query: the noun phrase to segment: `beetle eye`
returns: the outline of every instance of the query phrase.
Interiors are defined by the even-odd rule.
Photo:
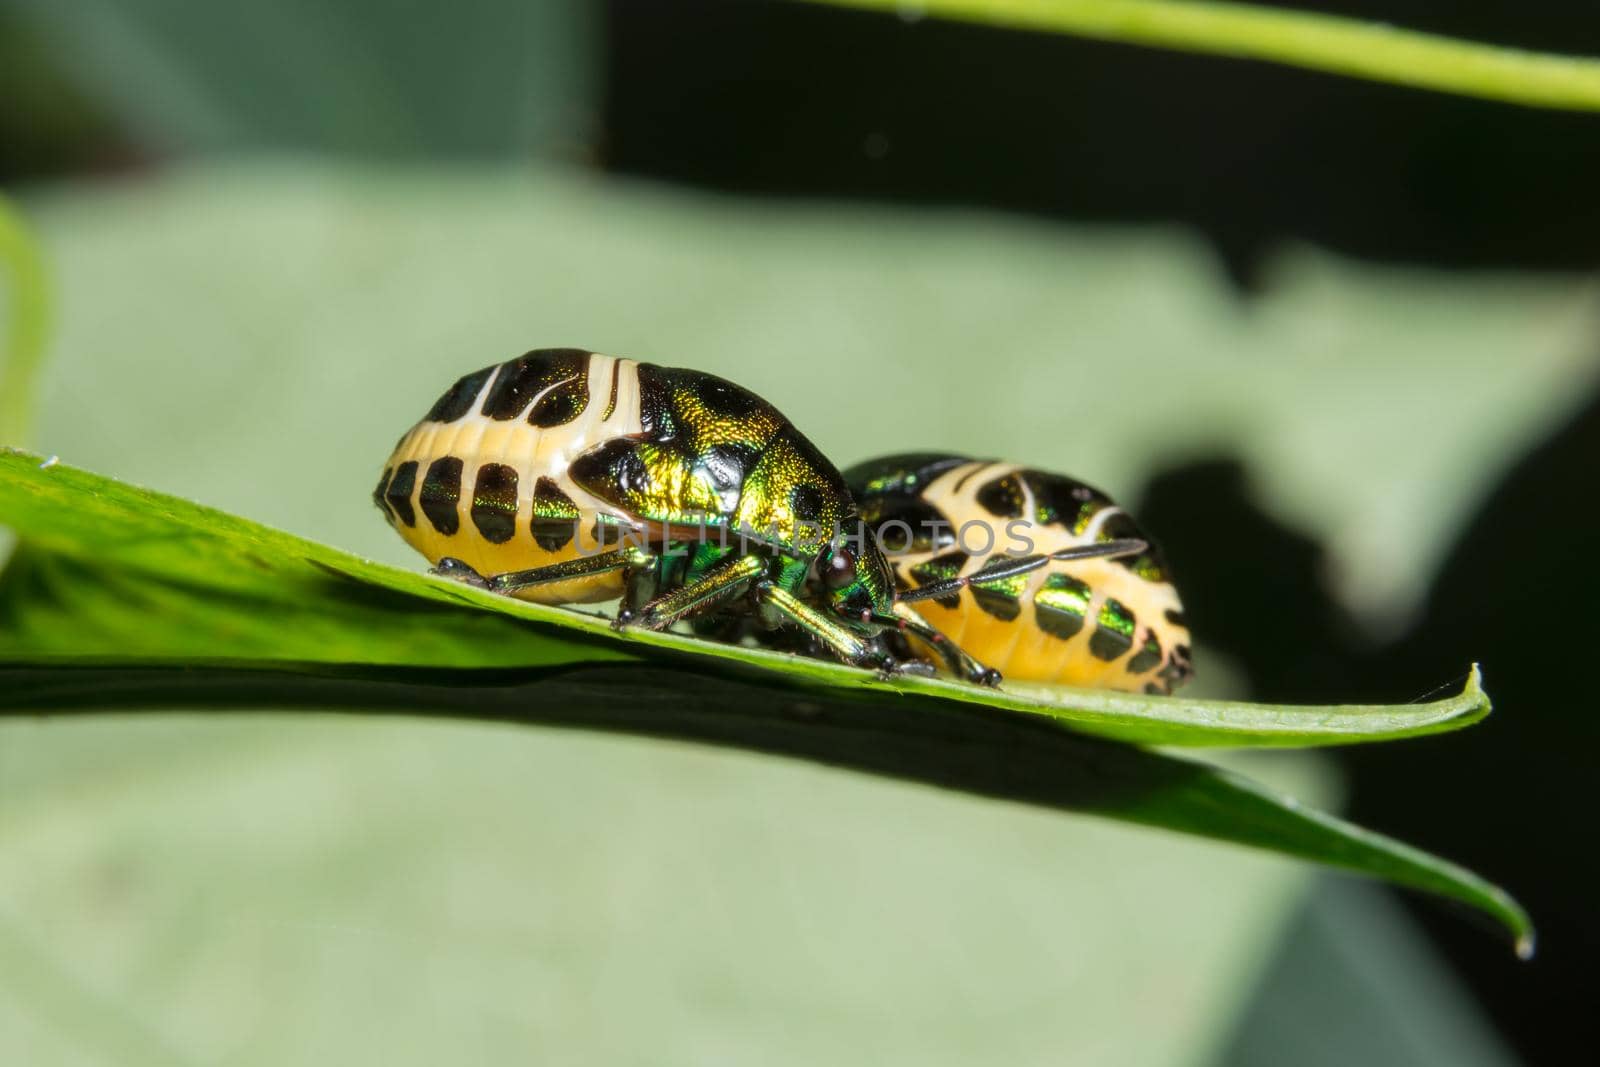
[[[855,579],[855,570],[856,562],[854,554],[846,549],[840,549],[832,554],[824,567],[822,576],[825,586],[831,591],[838,591],[850,585]]]

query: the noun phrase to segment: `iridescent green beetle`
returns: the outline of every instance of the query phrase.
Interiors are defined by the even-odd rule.
[[[384,469],[374,498],[394,528],[443,574],[513,596],[548,603],[584,603],[623,598],[616,623],[662,630],[691,615],[721,614],[771,627],[795,626],[847,663],[887,671],[924,668],[927,664],[895,655],[879,636],[887,629],[915,634],[962,676],[993,684],[999,676],[948,642],[896,593],[891,568],[873,539],[840,535],[858,523],[857,510],[840,472],[779,412],[758,396],[716,376],[570,349],[544,349],[461,377],[399,442]],[[965,576],[945,587],[916,591],[930,596],[967,584]],[[1043,559],[1003,566],[1040,566]]]

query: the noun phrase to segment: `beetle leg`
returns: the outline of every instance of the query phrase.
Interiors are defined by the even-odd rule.
[[[851,665],[888,672],[900,670],[899,661],[876,645],[871,639],[864,637],[842,622],[800,600],[779,586],[767,585],[759,590],[758,595],[762,601],[772,607],[832,650],[835,655]]]
[[[998,686],[1001,680],[1000,673],[978,661],[940,631],[925,620],[908,604],[897,602],[894,606],[894,615],[904,623],[904,628],[930,646],[942,657],[953,672],[971,682],[988,686]]]
[[[646,605],[658,595],[660,584],[659,566],[636,567],[628,574],[623,594],[617,609],[618,616],[630,620]]]
[[[645,604],[636,611],[620,610],[616,622],[618,628],[627,625],[637,625],[650,630],[662,630],[689,614],[721,603],[746,591],[750,582],[760,576],[766,568],[766,561],[758,555],[745,555],[730,560],[713,568],[697,581],[664,594]]]
[[[484,577],[464,562],[453,557],[441,558],[432,573],[453,578],[489,591],[509,594],[528,587],[593,576],[628,567],[644,566],[655,558],[648,550],[629,545],[625,548],[569,560],[541,567]]]

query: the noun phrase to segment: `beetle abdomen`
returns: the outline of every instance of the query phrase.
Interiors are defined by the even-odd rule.
[[[374,499],[401,536],[433,563],[446,556],[457,557],[484,575],[531,569],[600,550],[594,524],[602,515],[626,522],[619,509],[588,492],[568,475],[570,461],[604,441],[640,432],[640,395],[636,362],[574,349],[546,349],[460,378],[400,441],[387,462]],[[612,598],[621,590],[619,575],[534,587],[520,595],[548,603],[587,602]]]

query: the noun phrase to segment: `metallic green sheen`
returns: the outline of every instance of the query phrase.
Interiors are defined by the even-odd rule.
[[[697,371],[638,364],[641,433],[609,440],[575,458],[567,471],[578,485],[644,523],[726,531],[734,546],[742,533],[761,540],[755,549],[810,562],[832,553],[827,543],[836,526],[848,527],[856,517],[853,501],[841,474],[781,413],[753,393],[723,379]],[[892,574],[882,554],[870,540],[856,552],[855,581],[828,593],[831,608],[848,616],[890,613],[893,603]],[[780,567],[782,587],[799,596],[804,582]]]
[[[1035,617],[1040,628],[1051,635],[1064,640],[1069,639],[1081,631],[1092,596],[1092,590],[1087,583],[1064,573],[1051,573],[1034,596]]]
[[[970,585],[975,602],[981,610],[1004,621],[1014,621],[1020,614],[1020,597],[1032,575],[1021,574]]]
[[[1132,638],[1137,623],[1130,609],[1117,600],[1108,598],[1102,606],[1097,619],[1098,624],[1090,639],[1090,650],[1092,654],[1106,661],[1113,661],[1128,651],[1132,646]]]

